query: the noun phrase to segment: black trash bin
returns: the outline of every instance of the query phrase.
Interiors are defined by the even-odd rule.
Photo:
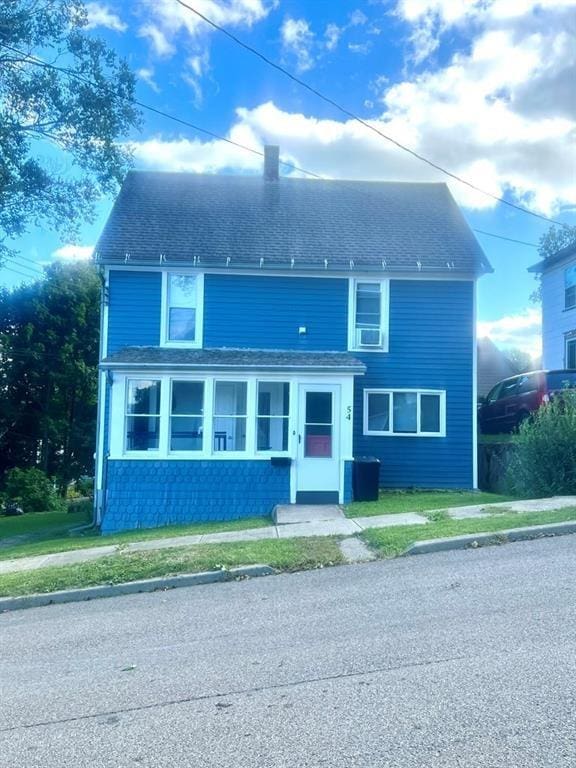
[[[380,461],[374,457],[358,457],[354,459],[353,470],[353,496],[355,501],[378,501]]]

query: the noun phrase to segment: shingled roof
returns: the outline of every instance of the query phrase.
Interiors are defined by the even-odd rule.
[[[104,359],[101,364],[102,368],[126,369],[148,367],[156,369],[220,370],[232,370],[285,371],[289,369],[307,371],[365,373],[366,365],[348,353],[342,352],[325,352],[220,348],[210,349],[187,349],[152,347],[124,347]]]
[[[354,270],[419,271],[478,275],[492,269],[445,184],[352,181],[281,178],[276,181],[268,181],[256,176],[233,176],[131,171],[127,176],[96,248],[95,257],[99,263],[159,264],[163,262],[210,267],[346,271]]]

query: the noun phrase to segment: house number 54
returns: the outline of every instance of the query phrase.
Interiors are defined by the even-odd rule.
[[[352,408],[351,406],[347,406],[346,409],[346,414],[345,418],[350,421],[351,419]]]

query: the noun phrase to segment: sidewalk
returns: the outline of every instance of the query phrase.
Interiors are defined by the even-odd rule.
[[[262,528],[198,535],[191,535],[129,543],[120,546],[114,545],[89,548],[45,555],[0,561],[0,575],[49,567],[77,564],[120,553],[158,550],[169,548],[186,547],[202,544],[322,536],[353,536],[366,529],[410,525],[426,525],[430,521],[424,514],[406,513],[364,517],[346,518],[339,506],[321,507],[292,507],[282,508],[288,511],[284,518],[291,521]],[[487,517],[500,509],[520,514],[530,512],[557,510],[576,506],[576,496],[509,502],[502,504],[488,504],[432,510],[427,511],[426,516],[441,512],[456,520]]]

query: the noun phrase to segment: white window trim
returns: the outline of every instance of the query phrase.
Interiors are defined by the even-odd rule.
[[[277,379],[262,377],[256,379],[254,394],[255,399],[254,406],[254,427],[256,431],[255,440],[255,451],[256,455],[269,458],[274,456],[285,457],[290,455],[290,445],[291,441],[290,434],[290,429],[293,419],[294,402],[293,397],[294,387],[290,379]],[[260,383],[288,383],[288,397],[289,403],[288,416],[264,416],[260,417],[258,411],[258,392]],[[287,420],[288,424],[288,444],[286,450],[266,450],[258,449],[257,444],[257,423],[259,418],[282,418]]]
[[[133,456],[137,457],[146,454],[150,454],[156,457],[160,454],[163,436],[162,431],[163,424],[162,409],[164,397],[163,393],[164,387],[161,377],[157,376],[127,376],[124,385],[123,409],[122,432],[122,438],[123,454],[127,456]],[[127,419],[133,416],[139,416],[151,418],[157,418],[159,421],[159,444],[158,448],[143,450],[129,450],[127,447]],[[129,384],[135,382],[142,382],[141,381],[160,382],[160,401],[158,414],[130,414],[128,411],[128,402]]]
[[[569,351],[568,348],[570,344],[575,344],[576,346],[576,336],[572,335],[565,338],[565,367],[568,368],[569,355]]]
[[[166,409],[167,434],[166,453],[172,456],[185,457],[196,454],[201,455],[205,454],[207,413],[206,412],[206,381],[200,378],[183,378],[176,376],[172,376],[166,381],[169,391],[169,396],[165,399],[167,400]],[[172,394],[174,382],[180,382],[183,381],[203,384],[203,413],[201,414],[202,420],[202,448],[196,451],[172,449],[170,446],[171,440],[172,406]],[[200,414],[183,414],[174,416],[176,418],[196,417]],[[164,415],[161,405],[161,420]]]
[[[364,389],[363,404],[363,435],[370,436],[411,437],[446,437],[446,390],[393,388],[391,389]],[[418,395],[417,400],[417,432],[413,433],[394,432],[393,415],[393,393],[414,393]],[[389,408],[390,418],[389,416],[390,431],[385,431],[368,430],[368,399],[370,394],[388,394],[390,397]],[[436,395],[440,396],[440,432],[426,432],[420,431],[420,423],[421,395]]]
[[[161,313],[161,346],[168,347],[202,348],[203,344],[204,295],[204,273],[194,273],[184,270],[179,270],[171,269],[162,271],[162,290]],[[196,278],[196,294],[195,337],[195,341],[185,340],[169,340],[168,335],[169,328],[168,319],[169,306],[168,297],[169,280],[168,278],[170,274],[174,274],[188,276],[192,276]]]
[[[366,353],[387,353],[389,349],[389,311],[390,303],[389,299],[390,291],[390,280],[386,278],[360,277],[349,278],[348,315],[348,350]],[[377,283],[380,285],[381,301],[381,325],[380,329],[382,336],[382,346],[377,348],[373,347],[366,347],[358,346],[356,342],[356,328],[355,324],[356,314],[356,288],[358,283]]]

